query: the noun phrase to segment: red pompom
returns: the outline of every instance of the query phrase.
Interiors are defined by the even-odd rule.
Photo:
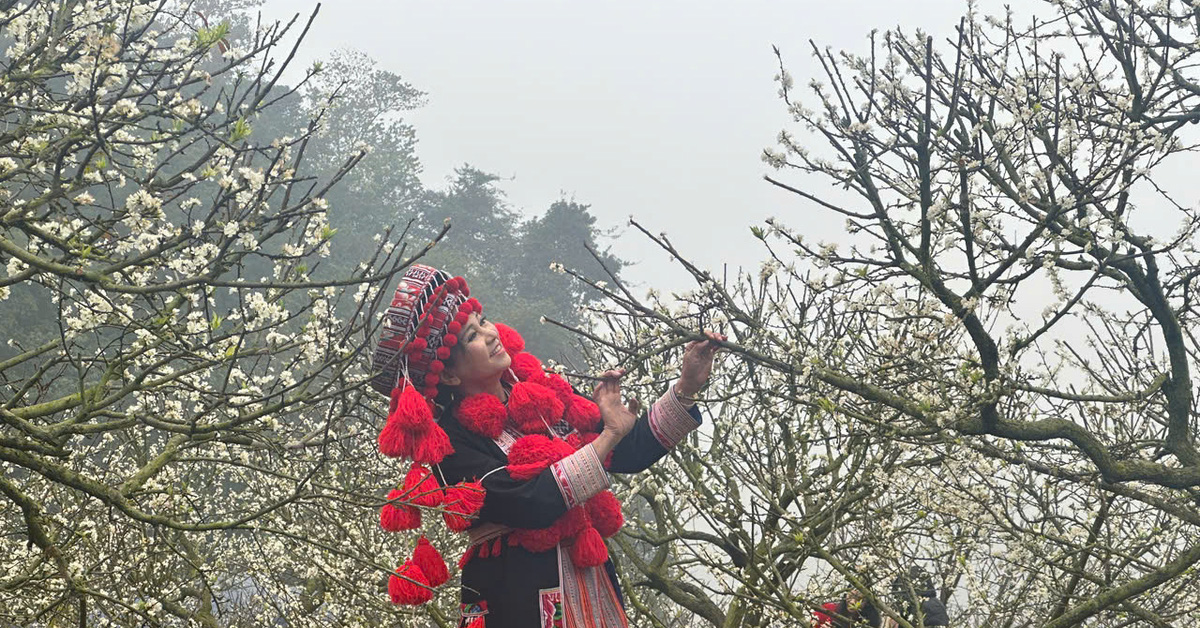
[[[605,490],[591,497],[586,503],[586,510],[592,524],[602,537],[608,538],[614,536],[623,524],[623,516],[620,503],[612,492]]]
[[[548,373],[542,383],[553,390],[562,402],[567,406],[571,398],[575,396],[574,389],[568,381],[559,374]]]
[[[607,549],[600,535],[594,527],[587,527],[575,538],[575,542],[569,547],[571,559],[578,567],[592,567],[603,565],[608,559]]]
[[[552,526],[544,529],[523,529],[514,531],[510,535],[510,541],[531,552],[538,553],[547,551],[557,546],[560,540],[558,530]]]
[[[452,530],[458,532],[464,531],[471,526],[472,520],[483,504],[485,496],[485,491],[480,482],[462,483],[446,487],[443,505],[443,518],[447,526]]]
[[[427,387],[436,387],[440,380],[440,375],[436,373],[427,373],[424,377],[424,382]]]
[[[498,333],[500,342],[509,354],[515,354],[525,350],[525,341],[514,329],[502,323],[493,323]]]
[[[438,392],[437,386],[431,386],[426,388],[422,392],[425,398],[430,399],[436,399]]]
[[[390,532],[395,532],[414,529],[420,526],[421,520],[421,515],[418,509],[409,505],[388,503],[383,506],[380,513],[380,524],[383,529]],[[399,490],[392,490],[388,496],[388,500],[397,500],[403,498],[403,492]]]
[[[540,434],[534,434],[521,437],[512,446],[509,451],[507,468],[510,475],[515,479],[523,481],[535,477],[551,464],[573,453],[574,449],[564,441],[552,439]]]
[[[416,337],[424,339],[428,337],[430,330],[430,326],[424,325],[417,329],[415,335]]]
[[[557,530],[560,538],[564,540],[574,538],[591,525],[588,512],[583,506],[577,506],[567,510],[565,514],[558,519],[552,526]]]
[[[410,384],[406,382],[393,411],[388,416],[388,426],[395,422],[399,428],[415,434],[422,433],[434,425],[432,412],[426,399]]]
[[[600,410],[595,402],[578,395],[572,395],[566,407],[565,419],[572,427],[581,432],[591,432],[599,428],[602,423]]]
[[[523,352],[511,356],[511,361],[510,368],[516,375],[520,381],[526,381],[532,379],[536,381],[542,379],[544,375],[542,364],[538,358],[532,354]]]
[[[425,338],[417,337],[408,344],[406,350],[410,354],[419,353],[425,350],[428,346]]]
[[[504,404],[496,396],[486,393],[480,393],[467,398],[460,403],[456,411],[456,416],[460,423],[469,430],[477,434],[493,439],[497,438],[503,431],[507,415],[507,410]]]
[[[449,358],[451,354],[451,349],[447,346],[440,346],[436,351],[436,355],[437,359],[441,360],[445,360]]]
[[[471,311],[476,312],[482,312],[482,305],[476,298],[470,298],[466,301],[465,305],[471,308]]]
[[[406,500],[418,506],[435,507],[442,501],[442,491],[432,472],[426,467],[419,464],[413,464],[405,478],[403,492]]]
[[[459,334],[462,328],[462,324],[455,320],[452,320],[447,326],[447,333],[451,335],[455,335]]]
[[[406,561],[389,579],[388,592],[393,604],[402,605],[417,605],[425,603],[432,599],[432,591],[429,586],[429,581],[417,566],[410,561]]]
[[[415,462],[429,464],[438,464],[448,455],[455,452],[445,431],[430,419],[430,427],[426,433],[416,439],[411,457]]]
[[[537,384],[522,381],[514,385],[508,400],[508,414],[522,432],[529,434],[547,432],[550,426],[558,423],[564,413],[564,406],[551,389]]]
[[[443,339],[443,346],[452,347],[456,346],[459,340],[457,335],[447,334]]]
[[[453,322],[458,323],[461,327],[466,325],[469,320],[470,312],[464,308],[460,308],[460,311],[454,316]]]
[[[446,582],[449,578],[448,569],[442,556],[430,543],[423,534],[413,552],[412,561],[426,577],[431,586],[436,587]]]
[[[443,361],[437,360],[432,360],[427,370],[431,373],[435,373],[439,374],[443,372],[445,365]]]

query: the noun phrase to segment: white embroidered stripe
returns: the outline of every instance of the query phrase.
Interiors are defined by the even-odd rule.
[[[698,424],[672,390],[668,389],[652,406],[649,412],[649,423],[653,434],[663,447],[671,449],[684,439],[686,435],[698,427]]]
[[[573,454],[553,464],[550,468],[566,504],[570,508],[583,504],[586,500],[609,487],[610,479],[592,445],[588,444]]]

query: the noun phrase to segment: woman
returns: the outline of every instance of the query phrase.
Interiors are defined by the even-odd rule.
[[[386,529],[411,529],[413,507],[437,502],[451,528],[466,528],[471,542],[463,561],[461,626],[496,628],[553,626],[610,628],[628,626],[614,568],[601,537],[614,535],[622,522],[620,506],[610,492],[607,471],[634,474],[657,461],[701,423],[694,397],[707,381],[721,335],[707,332],[707,341],[690,343],[683,357],[680,379],[639,419],[635,402],[622,406],[619,370],[605,372],[590,401],[580,396],[559,375],[546,374],[515,331],[488,320],[462,280],[426,266],[413,266],[407,271],[384,318],[384,333],[373,359],[375,388],[393,393],[388,423],[379,436],[383,453],[411,457],[416,462],[403,487],[392,493],[380,519]],[[423,578],[435,586],[443,572],[422,540],[412,559],[393,575],[389,589],[395,602],[410,603],[429,599],[419,587]],[[443,490],[439,495],[421,463],[427,463]]]

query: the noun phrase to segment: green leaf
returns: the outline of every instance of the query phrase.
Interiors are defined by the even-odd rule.
[[[230,137],[230,142],[238,142],[250,136],[252,131],[251,126],[245,118],[240,118],[234,123]]]
[[[196,47],[201,50],[208,50],[227,36],[230,30],[230,24],[226,21],[224,21],[213,28],[200,28],[197,33],[193,41]]]

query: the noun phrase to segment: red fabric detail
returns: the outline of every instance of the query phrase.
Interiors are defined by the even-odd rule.
[[[430,426],[426,433],[416,441],[411,458],[416,462],[428,464],[437,464],[454,451],[449,439],[443,429],[430,419]]]
[[[393,604],[402,605],[418,605],[430,601],[433,593],[429,587],[429,581],[417,566],[410,561],[406,561],[389,579],[388,592]]]
[[[439,505],[442,499],[442,493],[441,488],[430,469],[419,464],[413,464],[405,478],[403,492],[406,499],[412,504],[425,507],[435,507]]]
[[[421,513],[417,508],[401,503],[387,503],[380,510],[380,525],[385,530],[391,532],[414,529],[420,526],[421,520]],[[399,490],[391,490],[388,495],[388,500],[400,500],[403,496],[403,492]]]
[[[479,616],[473,620],[468,624],[466,628],[486,628],[485,623],[485,616]]]
[[[426,577],[431,586],[436,587],[446,582],[449,578],[448,569],[442,556],[431,544],[423,534],[413,552],[412,561]]]
[[[568,548],[573,562],[581,567],[594,567],[604,564],[608,558],[607,549],[600,535],[594,527],[587,527],[576,538],[574,543]]]
[[[599,433],[592,433],[573,433],[567,436],[567,442],[577,450],[580,449],[594,441],[599,435]],[[613,455],[610,451],[603,462],[603,466],[607,468],[611,466]]]
[[[614,536],[623,524],[623,515],[620,503],[612,492],[606,490],[595,495],[588,500],[585,505],[588,516],[592,524],[602,537],[608,538]]]
[[[597,404],[592,401],[581,396],[572,394],[566,407],[565,419],[572,427],[581,432],[593,432],[602,424],[601,414]]]
[[[501,343],[510,355],[525,351],[525,341],[517,331],[507,325],[500,323],[493,323],[496,329]]]
[[[514,385],[508,400],[508,414],[522,432],[529,434],[547,432],[549,426],[558,422],[564,413],[564,406],[551,389],[537,384],[523,381]]]
[[[511,361],[510,368],[521,382],[534,378],[539,379],[544,376],[543,368],[540,360],[532,354],[523,352],[511,356]]]
[[[832,625],[833,617],[839,605],[837,602],[824,603],[823,607],[826,612],[816,611],[813,612],[815,623],[813,628],[827,628]]]
[[[456,411],[456,416],[460,423],[469,430],[475,433],[491,439],[497,438],[503,431],[505,422],[507,418],[507,410],[504,404],[496,396],[486,393],[480,393],[467,398],[460,403]]]

